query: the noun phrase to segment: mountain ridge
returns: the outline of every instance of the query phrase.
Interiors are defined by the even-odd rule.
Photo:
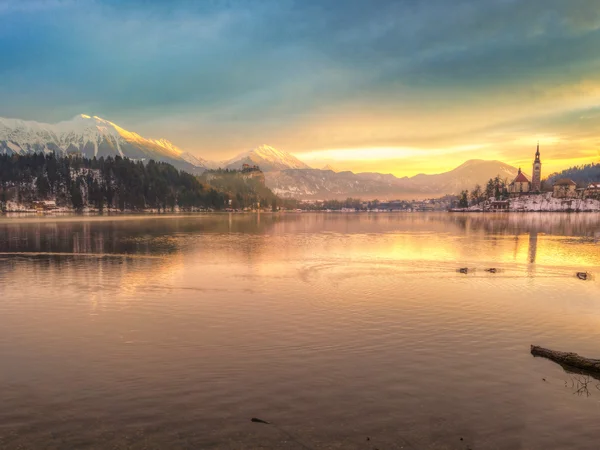
[[[390,173],[339,171],[328,165],[320,169],[314,169],[290,153],[264,144],[241,153],[226,161],[216,162],[206,160],[183,150],[167,139],[151,139],[127,130],[112,122],[97,116],[79,114],[71,119],[53,124],[0,117],[0,153],[10,153],[57,152],[65,155],[78,154],[89,158],[107,156],[120,156],[144,162],[153,159],[173,164],[176,168],[196,174],[215,168],[240,169],[246,164],[259,166],[265,174],[267,186],[284,196],[294,196],[300,199],[361,197],[452,194],[485,182],[496,175],[506,178],[516,176],[517,169],[502,162],[477,159],[466,161],[450,171],[437,174],[420,174],[410,177],[397,177]]]
[[[340,172],[339,170],[335,168],[331,165],[330,164],[326,164],[321,170],[328,171],[328,170],[336,173]]]
[[[180,169],[196,173],[205,169],[203,160],[183,151],[167,139],[150,139],[125,129],[114,123],[96,116],[80,114],[71,119],[52,124],[0,117],[0,153],[15,153],[22,154],[38,152],[46,153],[53,152],[64,154],[80,154],[85,157],[118,156],[145,161],[151,159],[170,163]]]
[[[279,150],[264,144],[240,154],[225,162],[225,168],[230,169],[240,169],[244,164],[257,165],[265,172],[292,169],[311,169],[311,167],[301,161],[290,153],[286,151]]]
[[[465,189],[470,190],[477,184],[484,186],[489,179],[497,176],[510,179],[517,175],[517,168],[496,160],[469,160],[450,171],[437,174],[419,174],[412,177],[399,178],[393,175],[369,172],[355,173],[348,171],[337,173],[315,169],[303,170],[288,170],[265,173],[267,186],[280,196],[309,200],[343,199],[349,197],[368,199],[386,199],[409,198],[439,196],[449,194],[456,194]]]

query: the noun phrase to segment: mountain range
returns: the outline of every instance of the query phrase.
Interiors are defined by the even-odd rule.
[[[457,194],[463,190],[470,190],[477,184],[484,186],[489,179],[498,176],[512,180],[519,170],[509,165],[498,161],[470,160],[451,171],[433,175],[420,174],[415,176],[398,178],[391,174],[371,173],[373,172],[357,173],[346,171],[336,173],[330,170],[308,169],[301,170],[295,169],[266,173],[266,183],[278,196],[302,199],[337,199],[350,197],[368,199],[390,199],[434,197],[449,194]]]
[[[55,124],[0,118],[0,153],[13,153],[54,152],[62,154],[80,154],[89,158],[97,157],[120,156],[142,161],[154,160],[167,162],[182,170],[197,174],[215,168],[239,169],[245,164],[259,166],[265,174],[266,185],[280,196],[301,199],[335,199],[351,197],[371,199],[414,198],[457,193],[465,189],[470,189],[476,184],[484,185],[488,179],[497,176],[510,179],[516,177],[517,169],[499,161],[471,160],[448,172],[432,175],[421,174],[411,177],[399,178],[393,175],[369,172],[355,173],[348,171],[338,171],[328,165],[320,169],[312,168],[288,152],[264,145],[242,153],[227,161],[214,162],[199,158],[179,148],[170,141],[163,139],[148,139],[99,117],[81,114],[69,120]]]
[[[266,145],[262,145],[254,149],[242,153],[230,160],[222,163],[223,167],[229,169],[241,169],[243,164],[256,165],[260,167],[263,172],[269,172],[280,171],[290,169],[310,169],[310,167],[286,151],[281,151]]]
[[[145,161],[153,159],[170,163],[180,169],[196,173],[206,169],[206,161],[185,152],[166,139],[153,140],[145,138],[136,133],[128,131],[109,121],[96,116],[92,117],[87,115],[81,114],[68,121],[60,122],[56,124],[49,124],[13,119],[0,118],[0,153],[12,153],[55,152],[61,154],[80,154],[89,158],[97,157],[120,156],[132,159]]]

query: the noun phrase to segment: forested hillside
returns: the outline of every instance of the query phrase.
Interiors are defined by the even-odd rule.
[[[563,178],[568,178],[576,182],[581,188],[591,182],[600,182],[600,163],[593,163],[580,166],[571,167],[558,173],[551,174],[548,178],[548,185],[551,186],[557,180]]]
[[[46,154],[37,153],[22,155],[0,155],[0,203],[12,202],[23,204],[44,200],[55,200],[58,206],[81,209],[87,206],[101,210],[108,208],[131,211],[149,209],[172,210],[177,207],[183,210],[200,209],[221,209],[228,205],[232,195],[242,207],[264,197],[272,201],[272,193],[265,187],[258,192],[252,187],[245,187],[244,183],[236,184],[229,189],[224,189],[202,182],[195,176],[179,170],[167,163],[150,161],[146,164],[118,156],[113,158],[58,157],[52,153]]]
[[[280,202],[276,195],[268,188],[265,185],[265,177],[263,173],[257,166],[253,166],[239,170],[226,169],[210,170],[203,173],[199,178],[201,182],[211,186],[220,192],[226,193],[231,201],[229,205],[232,208],[236,209],[260,205],[263,207],[269,207],[275,210]]]

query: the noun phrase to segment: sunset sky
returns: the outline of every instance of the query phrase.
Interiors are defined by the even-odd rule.
[[[204,1],[26,0],[0,0],[0,116],[47,122],[66,120],[80,113],[100,116],[147,137],[168,139],[180,147],[206,159],[223,160],[263,143],[292,153],[316,168],[328,163],[343,170],[392,172],[397,175],[444,172],[471,158],[496,159],[530,170],[536,144],[539,139],[545,172],[600,159],[600,2],[596,0],[402,0],[391,1],[325,0]]]

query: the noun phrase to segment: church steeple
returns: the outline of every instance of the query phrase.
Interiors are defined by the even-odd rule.
[[[541,192],[541,163],[539,145],[539,140],[538,142],[533,165],[532,184],[532,191],[537,192]]]

